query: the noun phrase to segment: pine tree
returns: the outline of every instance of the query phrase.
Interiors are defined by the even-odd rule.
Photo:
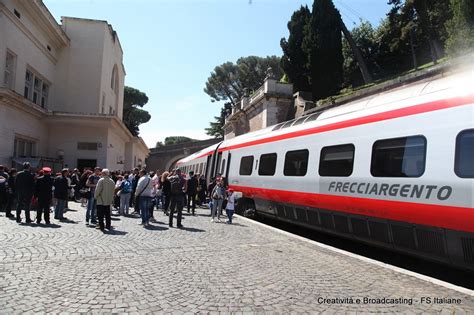
[[[311,18],[305,29],[305,37],[303,41],[303,49],[308,57],[307,66],[310,70],[311,82],[310,81],[314,100],[322,99],[335,94],[340,90],[343,78],[343,61],[342,50],[341,27],[341,17],[331,0],[315,0],[313,4]]]
[[[300,10],[295,11],[287,25],[289,32],[288,40],[281,38],[280,45],[283,51],[283,55],[281,61],[281,67],[287,76],[290,83],[293,83],[294,91],[310,91],[309,74],[309,70],[307,67],[307,62],[308,58],[302,47],[304,36],[304,30],[311,17],[311,14],[307,6],[301,6]]]

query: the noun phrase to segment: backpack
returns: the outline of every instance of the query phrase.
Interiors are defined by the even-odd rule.
[[[171,186],[171,194],[174,195],[178,195],[182,193],[183,191],[183,187],[182,182],[179,176],[172,176],[168,178],[170,182]]]
[[[125,180],[121,183],[121,187],[120,188],[122,193],[131,193],[132,191],[132,185],[129,180]]]

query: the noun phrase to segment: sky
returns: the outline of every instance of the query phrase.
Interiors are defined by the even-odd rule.
[[[168,136],[185,136],[196,139],[205,139],[210,138],[204,131],[219,113],[222,103],[212,103],[209,96],[202,90],[214,67],[228,61],[234,62],[241,57],[253,55],[258,56],[283,55],[279,44],[282,37],[288,37],[287,23],[294,11],[305,5],[312,9],[313,0],[43,0],[59,23],[61,16],[106,20],[116,30],[124,52],[123,61],[126,72],[125,85],[138,89],[147,94],[149,101],[144,107],[152,116],[149,122],[140,126],[140,135],[150,147],[155,147],[157,141],[162,141]],[[333,0],[349,30],[364,19],[376,26],[389,10],[386,0]]]

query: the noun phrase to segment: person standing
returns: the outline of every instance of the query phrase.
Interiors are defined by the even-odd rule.
[[[186,190],[187,198],[187,212],[190,213],[190,208],[192,204],[192,214],[195,215],[196,198],[198,183],[197,177],[195,175],[193,171],[192,170],[189,174],[190,178],[187,181],[187,186]]]
[[[79,183],[79,189],[81,200],[81,207],[86,207],[87,200],[88,200],[90,196],[90,190],[86,185],[88,178],[92,173],[92,171],[88,170],[84,170],[84,173],[81,175]]]
[[[25,209],[25,215],[26,223],[31,223],[32,221],[30,217],[30,210],[31,202],[35,187],[35,182],[34,175],[30,171],[30,164],[26,161],[23,165],[23,171],[19,172],[16,177],[15,183],[17,195],[17,200],[16,221],[21,224],[21,211]]]
[[[8,191],[7,199],[8,197],[6,208],[6,217],[12,219],[15,217],[11,212],[15,205],[16,201],[16,186],[15,186],[17,170],[15,168],[11,168],[8,174],[9,175],[8,184],[8,188],[7,193]]]
[[[142,169],[139,174],[140,178],[137,185],[136,192],[136,196],[138,200],[139,204],[139,208],[142,220],[141,224],[148,227],[150,217],[149,215],[149,211],[152,204],[153,194],[153,181],[147,173],[145,169]]]
[[[110,207],[113,203],[114,199],[115,185],[114,181],[109,177],[110,173],[108,169],[102,169],[102,176],[98,182],[95,189],[94,193],[94,197],[97,203],[97,213],[99,224],[100,231],[104,231],[105,228],[111,231],[111,211]],[[105,227],[104,224],[104,216],[105,218]]]
[[[140,179],[140,176],[138,168],[134,168],[131,181],[132,185],[132,200],[131,205],[133,204],[135,210],[133,214],[139,214],[140,212],[138,198],[136,194],[136,191],[139,179]]]
[[[221,179],[217,179],[216,184],[212,191],[211,195],[213,202],[211,217],[212,215],[211,223],[212,221],[213,223],[217,213],[217,218],[218,222],[221,222],[220,218],[221,210],[222,212],[222,207],[225,196],[225,189],[223,183]]]
[[[64,210],[66,207],[69,191],[69,180],[68,182],[69,169],[65,168],[61,171],[61,175],[55,178],[54,183],[54,196],[56,200],[55,213],[54,218],[57,220],[65,220],[64,215]]]
[[[50,224],[50,215],[49,215],[52,198],[53,191],[54,181],[51,176],[51,168],[47,167],[43,167],[42,171],[44,175],[37,178],[35,192],[35,196],[38,200],[36,221],[37,225],[41,223],[42,217],[44,214],[44,219],[46,224]]]
[[[5,167],[2,165],[0,165],[0,212],[7,211],[8,199],[8,186],[9,176],[5,170]]]
[[[164,200],[163,205],[163,210],[165,215],[169,215],[169,209],[171,194],[171,187],[170,182],[168,178],[169,174],[169,172],[165,171],[161,176],[161,178],[162,196]]]
[[[234,213],[235,205],[235,197],[233,189],[229,188],[227,194],[227,199],[226,212],[228,219],[229,220],[225,223],[232,224],[232,218]]]
[[[120,202],[119,213],[122,215],[126,214],[127,216],[129,213],[129,205],[132,189],[132,185],[129,179],[129,174],[126,173],[123,180],[120,185]]]
[[[76,167],[73,171],[73,172],[70,177],[71,179],[71,184],[74,194],[74,201],[75,201],[79,200],[81,196],[79,191],[81,187],[80,186],[80,173],[78,169]]]
[[[173,227],[173,215],[176,208],[177,212],[177,228],[182,228],[183,227],[181,223],[182,217],[182,212],[184,204],[184,192],[186,189],[186,180],[182,177],[180,168],[175,170],[175,175],[168,178],[170,182],[170,204],[169,223],[169,227]]]
[[[201,206],[206,203],[207,187],[206,178],[205,180],[205,175],[201,174],[198,177],[198,192],[199,206]]]
[[[89,221],[91,225],[95,225],[97,223],[96,218],[96,201],[94,197],[95,189],[98,182],[100,178],[101,168],[99,167],[95,167],[94,172],[94,173],[90,175],[86,183],[86,188],[87,186],[90,190],[89,199],[88,199],[86,215],[86,225],[89,225]]]

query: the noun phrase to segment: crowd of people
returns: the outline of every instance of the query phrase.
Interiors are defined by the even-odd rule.
[[[68,203],[72,200],[81,202],[81,206],[85,208],[85,225],[94,226],[103,231],[112,229],[111,220],[111,210],[116,210],[118,215],[127,216],[140,216],[142,225],[146,227],[154,220],[154,209],[161,209],[169,218],[168,226],[173,227],[174,212],[177,213],[176,227],[182,228],[182,214],[184,206],[191,215],[195,215],[196,206],[207,207],[211,210],[211,222],[221,222],[221,216],[224,208],[229,219],[225,222],[231,224],[235,206],[235,197],[232,189],[227,189],[226,180],[219,174],[208,184],[204,175],[192,173],[184,174],[177,168],[171,172],[166,171],[162,173],[136,168],[130,172],[122,171],[111,171],[105,168],[84,169],[82,173],[77,169],[71,170],[65,168],[60,172],[53,174],[51,168],[47,167],[34,171],[28,162],[24,162],[22,170],[18,172],[14,168],[8,169],[0,164],[0,211],[5,212],[6,216],[21,223],[23,211],[26,223],[34,223],[29,212],[36,211],[36,223],[41,224],[43,219],[46,224],[51,224],[50,212],[54,212],[54,219],[61,221],[67,221],[64,215],[68,208]]]

